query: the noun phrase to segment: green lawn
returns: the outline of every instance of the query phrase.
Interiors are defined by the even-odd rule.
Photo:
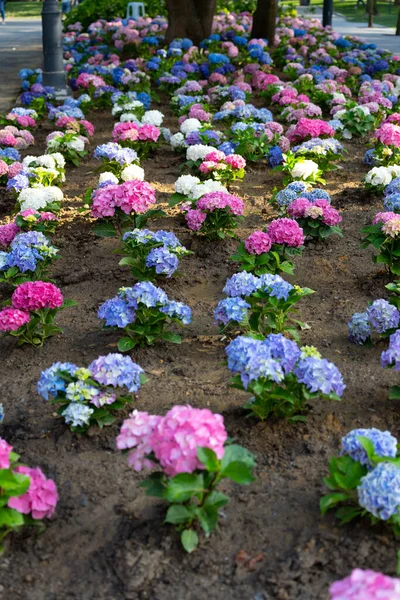
[[[6,2],[5,8],[6,12],[6,18],[24,17],[25,18],[40,18],[43,4],[42,2],[34,1],[29,2]]]
[[[334,11],[343,15],[349,22],[368,22],[368,16],[364,7],[356,8],[356,4],[357,0],[333,0]],[[397,16],[400,7],[388,2],[378,2],[379,15],[374,16],[374,23],[390,27],[395,27],[397,22]],[[311,0],[311,6],[322,7],[323,3],[323,0]],[[282,4],[290,4],[295,7],[299,5],[291,0],[282,0]]]

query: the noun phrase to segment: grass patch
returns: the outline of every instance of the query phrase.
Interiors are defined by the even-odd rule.
[[[368,22],[368,15],[365,7],[356,8],[357,0],[334,0],[334,11],[341,14],[350,22]],[[396,27],[398,12],[400,7],[388,2],[378,2],[377,4],[380,15],[374,15],[374,23],[378,25],[383,25],[389,27]],[[322,8],[323,4],[323,0],[311,0],[311,7],[318,7]],[[288,4],[293,5],[296,9],[299,4],[289,0],[282,0],[282,4]]]
[[[40,18],[43,5],[43,2],[34,1],[29,2],[8,2],[5,4],[6,18],[15,18],[19,17],[28,18]]]

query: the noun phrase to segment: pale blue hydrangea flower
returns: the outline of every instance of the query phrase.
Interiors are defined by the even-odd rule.
[[[363,437],[367,438],[373,443],[375,454],[381,457],[396,457],[397,451],[397,439],[388,431],[382,431],[374,428],[368,429],[357,429],[350,431],[347,435],[342,438],[342,446],[341,455],[348,455],[354,460],[368,467],[372,466],[369,460],[366,452],[358,438]]]
[[[357,489],[358,495],[358,501],[361,507],[365,509],[377,518],[387,520],[394,515],[399,515],[400,495],[400,469],[392,463],[379,463],[376,467],[361,479],[361,482]]]

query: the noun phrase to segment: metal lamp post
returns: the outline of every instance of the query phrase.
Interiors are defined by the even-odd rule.
[[[44,58],[43,67],[43,85],[53,87],[56,93],[56,97],[60,99],[68,95],[68,91],[63,61],[62,36],[62,25],[61,12],[58,0],[44,0],[42,12],[42,29],[43,51]]]
[[[324,27],[328,26],[332,26],[333,4],[333,0],[324,0],[323,5],[323,18],[322,23]]]

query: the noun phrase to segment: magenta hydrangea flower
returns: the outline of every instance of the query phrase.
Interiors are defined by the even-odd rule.
[[[368,570],[354,569],[351,575],[342,580],[334,582],[330,588],[330,596],[331,600],[400,600],[400,579],[396,578],[392,578],[381,573]]]
[[[235,154],[230,154],[232,155],[228,155],[225,159],[225,162],[235,169],[241,169],[245,168],[246,164],[246,160],[241,155]]]
[[[247,251],[251,254],[255,254],[259,255],[270,251],[272,245],[272,241],[269,235],[263,231],[257,230],[250,235],[245,241],[245,247]]]
[[[47,308],[53,309],[61,307],[64,300],[61,291],[52,283],[40,281],[35,281],[33,282],[26,282],[17,286],[12,296],[12,304],[14,308],[29,312],[30,311],[36,311],[40,309]]]
[[[218,209],[229,208],[232,213],[237,216],[243,214],[244,208],[244,203],[242,199],[237,196],[223,192],[211,192],[204,195],[197,201],[196,208],[202,210],[208,210],[212,211]]]
[[[301,197],[296,199],[288,206],[287,211],[289,215],[294,218],[300,218],[304,217],[306,210],[313,205],[308,199]]]
[[[10,224],[0,225],[0,246],[6,247],[10,245],[16,235],[20,231],[18,227],[15,223],[8,223]]]
[[[0,437],[0,469],[8,469],[10,466],[10,454],[12,450],[13,447],[7,443],[4,439]]]
[[[27,475],[30,479],[30,485],[27,492],[21,496],[17,497],[11,497],[8,501],[8,506],[23,514],[31,514],[34,519],[39,519],[48,518],[52,516],[58,501],[58,494],[56,486],[53,480],[47,479],[39,467],[34,469],[24,466],[20,466],[15,469],[15,472]]]
[[[15,331],[30,321],[30,315],[23,311],[16,308],[10,307],[4,307],[0,312],[0,331],[6,332]]]
[[[155,415],[150,415],[146,412],[142,412],[135,410],[130,414],[130,417],[123,422],[119,435],[117,437],[117,448],[121,450],[132,449],[129,453],[128,458],[128,462],[136,471],[140,471],[144,467],[149,469],[156,465],[151,461],[145,457],[153,451],[149,441],[156,427],[163,417]]]
[[[207,215],[203,212],[195,209],[191,209],[186,213],[185,217],[188,227],[193,231],[199,231],[203,223],[206,219]]]
[[[267,232],[272,240],[272,243],[283,244],[294,247],[301,247],[304,243],[305,237],[302,229],[295,220],[287,218],[280,218],[274,220],[269,224]]]

